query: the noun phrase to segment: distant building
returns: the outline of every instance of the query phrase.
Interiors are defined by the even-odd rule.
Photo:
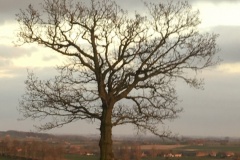
[[[181,154],[177,153],[179,154],[174,154],[174,157],[182,157],[182,154]]]
[[[209,156],[209,153],[207,152],[203,152],[201,151],[196,153],[196,157],[204,157]]]
[[[211,151],[209,154],[210,157],[216,157],[217,156],[217,152],[215,151]]]
[[[163,157],[167,158],[178,157],[178,158],[183,156],[182,155],[181,153],[168,153],[163,155],[165,156]]]
[[[226,157],[231,157],[235,156],[235,153],[233,152],[226,152]]]

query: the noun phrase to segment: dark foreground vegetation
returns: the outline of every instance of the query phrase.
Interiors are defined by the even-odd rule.
[[[168,159],[161,157],[156,157],[154,158],[143,158],[140,160],[224,160],[219,158],[205,157],[190,157],[174,158]],[[66,158],[66,160],[97,160],[100,158],[97,156],[88,157],[84,156],[74,156],[70,158]],[[20,160],[18,159],[7,157],[0,157],[0,160]],[[223,159],[226,160],[234,160],[231,158],[225,158],[227,159]]]
[[[240,139],[222,138],[182,138],[178,141],[163,141],[159,139],[150,137],[142,138],[130,137],[114,137],[114,146],[113,150],[117,160],[240,160]],[[40,134],[22,132],[11,131],[7,132],[0,132],[0,160],[99,160],[100,154],[98,146],[98,136],[77,136]]]

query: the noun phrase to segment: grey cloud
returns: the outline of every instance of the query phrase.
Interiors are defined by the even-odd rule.
[[[40,6],[39,4],[43,3],[45,1],[39,0],[0,0],[0,24],[4,23],[6,21],[14,21],[15,19],[15,14],[19,13],[20,8],[21,9],[25,9],[29,4],[31,4],[36,8],[38,9]],[[117,3],[125,9],[137,10],[143,8],[143,0],[116,0]],[[240,0],[198,0],[189,0],[190,3],[201,2],[210,2],[218,4],[216,3],[227,2],[232,2],[232,3],[236,2],[240,2]],[[158,3],[160,1],[156,0],[149,0],[146,2],[154,2]],[[89,2],[89,0],[83,0],[81,1]],[[78,1],[79,0],[74,0],[74,1]]]
[[[21,116],[18,111],[18,106],[19,100],[21,96],[24,92],[24,81],[26,78],[27,74],[26,69],[22,68],[16,68],[12,67],[8,72],[10,73],[8,74],[16,74],[17,76],[13,78],[2,77],[0,76],[0,105],[0,118],[1,116],[0,129],[1,131],[8,130],[13,130],[11,129],[23,131],[28,131],[33,129],[33,123],[35,123],[31,120],[23,121],[18,121],[18,119],[22,117]]]
[[[198,90],[190,88],[186,85],[178,82],[177,86],[179,98],[183,100],[179,105],[184,108],[184,112],[180,116],[180,118],[176,120],[171,124],[171,128],[176,132],[180,132],[179,134],[183,135],[210,136],[238,136],[239,131],[236,122],[239,121],[239,105],[240,101],[238,97],[240,91],[238,87],[240,79],[240,74],[225,74],[222,72],[215,70],[206,70],[198,76],[205,78],[205,83],[204,90]],[[223,131],[222,127],[226,128]]]
[[[37,50],[36,48],[24,49],[20,47],[16,47],[3,45],[0,45],[0,68],[4,69],[9,68],[13,65],[12,60],[12,59],[17,58],[19,58],[23,56],[29,56],[33,53],[32,52]]]
[[[30,3],[34,5],[34,6],[38,6],[39,3],[44,1],[38,0],[0,0],[0,24],[2,24],[7,21],[14,21],[15,19],[15,15],[22,9],[26,8]]]
[[[225,62],[223,63],[240,62],[240,36],[239,38],[240,32],[240,26],[218,26],[218,27],[211,28],[213,32],[219,34],[219,36],[217,42],[220,48],[220,55],[219,53],[220,58]]]
[[[27,8],[28,5],[31,4],[35,7],[33,8],[39,9],[40,7],[39,3],[40,4],[44,2],[45,1],[39,0],[0,0],[0,24],[2,24],[6,21],[14,21],[16,17],[15,15],[20,12],[20,9],[24,9]],[[115,0],[117,3],[118,4],[125,9],[137,10],[143,8],[143,0]],[[79,1],[89,2],[89,0],[73,0],[76,1],[76,2]],[[154,2],[158,2],[158,0],[148,0],[149,3],[149,1]]]
[[[16,75],[13,77],[4,77],[0,76],[0,108],[0,115],[1,119],[0,126],[0,131],[5,130],[10,130],[14,129],[19,130],[27,130],[32,129],[34,124],[38,124],[40,122],[35,122],[30,119],[25,121],[16,121],[23,116],[19,114],[18,109],[19,100],[24,93],[25,87],[24,81],[26,80],[27,76],[27,69],[25,68],[20,68],[12,66],[10,69],[5,72],[8,74]],[[53,77],[56,73],[55,69],[53,67],[49,68],[29,68],[30,72],[32,69],[40,79],[48,79],[49,77]],[[1,74],[1,69],[0,72]]]
[[[20,47],[8,46],[4,45],[0,45],[0,58],[18,58],[22,56],[26,56],[25,55],[29,56],[33,53],[32,52],[37,50],[38,49],[33,47],[29,49],[24,49]]]
[[[40,3],[45,2],[41,0],[16,0],[18,1],[14,0],[0,0],[0,13],[7,13],[19,11],[20,9],[24,9],[25,8],[30,4],[34,5],[35,7],[39,6]]]

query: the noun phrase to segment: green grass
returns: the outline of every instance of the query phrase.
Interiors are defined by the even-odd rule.
[[[5,157],[0,157],[0,160],[13,160],[13,159]]]
[[[96,156],[84,156],[76,154],[69,154],[64,157],[68,160],[97,160],[100,158]]]
[[[100,159],[96,156],[82,156],[74,154],[68,154],[70,155],[66,155],[65,158],[68,160],[97,160]],[[1,157],[0,155],[0,160],[17,160],[15,159],[8,158],[6,157]]]
[[[176,150],[182,150],[193,149],[199,151],[212,151],[225,152],[230,151],[240,153],[240,147],[235,145],[207,145],[199,146],[195,145],[193,146],[188,146],[175,149]]]
[[[154,158],[144,158],[141,160],[233,160],[230,158],[226,158],[222,159],[214,157],[186,157],[176,158],[178,157],[174,158],[167,158],[161,157],[158,157]]]
[[[190,157],[174,158],[168,158],[168,159],[161,157],[152,158],[148,157],[149,158],[144,158],[141,160],[223,160],[223,159],[216,158],[212,157]],[[66,155],[66,159],[69,160],[97,160],[100,158],[96,156],[82,156],[74,154],[68,154],[70,155]],[[0,157],[0,160],[15,160],[17,159],[13,159],[4,157]],[[224,160],[230,160],[230,159],[225,158]]]

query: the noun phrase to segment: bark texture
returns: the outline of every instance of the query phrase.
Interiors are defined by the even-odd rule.
[[[112,124],[111,120],[112,116],[111,109],[105,110],[103,110],[101,122],[100,127],[100,139],[99,143],[100,151],[100,160],[114,160],[114,157],[112,149],[113,142],[112,141]]]

